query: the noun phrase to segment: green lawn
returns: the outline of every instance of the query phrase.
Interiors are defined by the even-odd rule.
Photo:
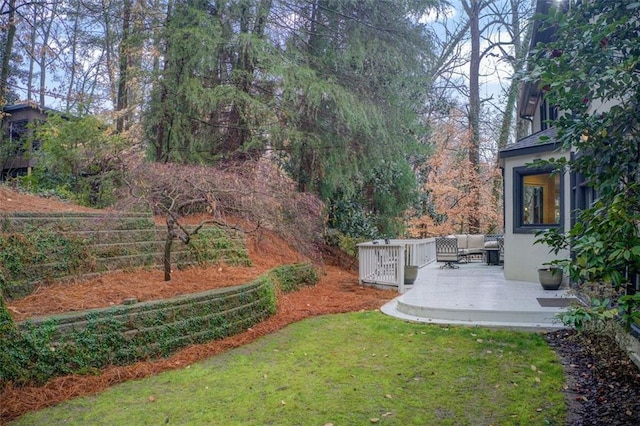
[[[118,385],[96,396],[81,398],[21,417],[15,424],[34,424],[237,425],[360,425],[373,424],[418,425],[564,424],[565,411],[562,390],[563,380],[562,368],[553,352],[539,334],[407,323],[376,312],[362,312],[312,318],[293,324],[281,331],[250,344],[180,370]]]

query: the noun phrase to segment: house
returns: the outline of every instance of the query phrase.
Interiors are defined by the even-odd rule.
[[[500,165],[503,171],[504,189],[504,214],[505,222],[504,245],[504,271],[506,279],[534,282],[538,280],[537,268],[555,259],[568,257],[570,252],[550,253],[549,247],[543,244],[534,244],[537,232],[552,228],[569,229],[571,225],[571,212],[575,210],[575,199],[572,195],[575,189],[571,183],[576,181],[567,173],[563,174],[551,173],[551,170],[532,166],[534,161],[562,157],[569,157],[572,152],[563,152],[555,139],[556,131],[549,123],[556,118],[558,113],[556,108],[548,105],[538,84],[527,81],[521,85],[518,102],[518,115],[530,122],[529,129],[530,135],[502,149],[499,154]],[[535,22],[532,35],[531,46],[547,42],[553,37],[553,32],[542,29],[539,22]],[[538,0],[536,13],[547,14],[553,1]]]
[[[505,220],[505,278],[532,281],[536,279],[535,267],[558,258],[567,258],[573,254],[565,250],[555,255],[544,244],[535,244],[536,232],[555,228],[562,232],[574,229],[581,212],[592,205],[598,199],[608,202],[621,195],[621,182],[637,183],[637,154],[625,156],[626,151],[636,153],[638,128],[637,113],[630,100],[636,100],[639,88],[640,68],[637,64],[637,39],[640,34],[637,20],[627,19],[627,15],[640,10],[639,3],[629,3],[628,10],[617,8],[616,3],[543,0],[537,0],[536,16],[547,15],[554,6],[565,16],[580,7],[571,17],[581,19],[593,28],[607,28],[601,32],[588,30],[572,21],[558,20],[558,24],[544,28],[537,20],[533,27],[530,58],[535,48],[555,41],[555,29],[564,25],[565,38],[552,48],[544,49],[540,61],[531,61],[530,68],[535,75],[545,75],[545,88],[534,81],[523,82],[518,102],[518,114],[530,122],[530,135],[501,150],[499,156],[504,178]],[[604,269],[611,265],[617,275],[624,275],[630,282],[626,288],[629,294],[639,291],[637,275],[638,269],[634,264],[635,252],[623,246],[621,255],[604,262]],[[573,163],[592,164],[591,168],[572,167],[572,172],[550,174],[549,170],[529,166],[537,159],[560,158],[570,159]],[[608,190],[598,194],[576,170],[590,170],[597,173],[596,185]],[[545,97],[547,89],[555,95],[562,105],[571,105],[572,114],[549,105]],[[580,134],[571,131],[557,137],[553,124],[555,120],[562,120],[565,128],[582,129]],[[621,226],[600,234],[601,243],[607,245],[608,233],[619,232]],[[572,148],[563,151],[557,139],[562,137],[571,142]],[[635,245],[634,227],[624,227],[632,232],[625,241]],[[583,254],[596,252],[583,249],[580,253],[585,264],[588,258]],[[573,245],[577,250],[581,242],[590,241],[584,238]],[[624,199],[634,201],[634,195],[624,195]],[[607,179],[607,186],[602,186],[602,179]],[[609,160],[611,166],[601,164]],[[553,86],[559,74],[558,85]],[[582,269],[590,275],[589,268]],[[609,246],[609,253],[616,251]],[[628,211],[626,205],[620,211]],[[613,21],[612,27],[605,26]]]
[[[47,119],[47,114],[54,110],[46,108],[41,108],[33,103],[19,103],[21,104],[7,105],[3,108],[2,125],[2,136],[0,140],[0,181],[19,176],[28,175],[35,164],[37,158],[33,155],[39,148],[39,143],[36,141],[31,141],[29,137],[30,131],[28,124],[37,121],[43,121]]]

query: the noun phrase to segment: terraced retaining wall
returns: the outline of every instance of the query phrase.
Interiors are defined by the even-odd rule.
[[[187,345],[206,342],[239,333],[275,313],[277,292],[295,291],[302,286],[315,284],[319,278],[313,264],[296,264],[278,267],[247,284],[166,299],[37,318],[14,325],[5,307],[0,305],[0,336],[3,346],[0,356],[0,387],[9,382],[20,383],[42,383],[56,376],[77,373],[88,373],[109,365],[125,365],[141,360],[166,356]]]
[[[167,233],[166,227],[156,226],[150,214],[37,213],[17,213],[0,216],[0,289],[7,299],[19,298],[31,293],[36,286],[45,284],[49,281],[110,271],[157,266],[162,264],[164,246]],[[172,264],[178,268],[197,263],[211,263],[221,261],[233,265],[250,265],[243,233],[233,230],[224,230],[215,226],[205,226],[191,241],[187,246],[178,241],[172,246]]]

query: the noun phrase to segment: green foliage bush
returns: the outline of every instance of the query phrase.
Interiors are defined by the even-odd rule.
[[[289,293],[298,290],[304,286],[312,286],[316,284],[318,280],[318,274],[313,264],[309,263],[302,263],[304,264],[284,265],[276,268],[271,272],[275,282],[284,293]]]
[[[325,243],[331,246],[337,247],[353,257],[357,259],[358,253],[357,244],[367,241],[369,239],[362,237],[357,237],[346,235],[337,230],[333,229],[329,229],[325,235]]]
[[[223,259],[231,265],[236,265],[249,266],[251,263],[246,249],[244,245],[233,239],[229,234],[219,227],[208,227],[201,230],[196,234],[192,236],[187,246],[187,250],[194,260],[199,264],[204,265],[218,262]]]
[[[352,236],[357,238],[374,239],[379,238],[380,234],[376,226],[375,218],[365,212],[365,207],[359,202],[355,200],[341,199],[332,200],[329,211],[328,225],[332,228],[347,236]]]
[[[38,161],[31,176],[24,180],[23,184],[33,190],[50,192],[83,205],[102,208],[112,204],[116,201],[113,190],[121,180],[121,160],[118,153],[126,146],[124,139],[118,135],[107,125],[95,117],[72,118],[50,115],[47,120],[35,126],[34,137],[43,144],[38,152]]]
[[[602,332],[610,327],[609,326],[618,315],[618,309],[612,306],[611,300],[607,298],[603,299],[592,298],[589,306],[577,305],[570,307],[568,310],[557,315],[564,325],[574,328],[579,331],[583,331],[588,329],[594,332]]]

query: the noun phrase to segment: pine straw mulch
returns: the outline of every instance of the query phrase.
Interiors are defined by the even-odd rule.
[[[117,383],[145,377],[169,370],[181,368],[233,348],[241,346],[280,329],[291,323],[313,316],[354,311],[378,309],[381,305],[395,297],[398,293],[362,287],[358,284],[357,267],[342,257],[333,255],[326,249],[320,279],[316,286],[306,288],[291,294],[283,294],[279,296],[277,313],[243,333],[210,343],[190,346],[165,359],[142,362],[127,366],[107,368],[96,376],[72,375],[54,379],[42,386],[6,386],[0,395],[0,424],[30,411],[37,410],[72,398],[98,393]],[[247,268],[220,266],[205,269],[197,268],[174,272],[169,283],[162,282],[163,272],[155,270],[108,274],[84,282],[59,283],[41,289],[27,298],[9,303],[8,307],[15,320],[22,320],[36,316],[120,304],[124,298],[135,297],[140,301],[157,299],[233,285],[249,281],[275,266],[305,260],[301,256],[276,237],[264,231],[249,239],[249,252],[254,266]]]
[[[94,213],[103,211],[81,206],[51,198],[44,198],[18,192],[5,186],[0,186],[0,213],[5,212],[15,212],[19,211],[26,212],[85,212]]]

